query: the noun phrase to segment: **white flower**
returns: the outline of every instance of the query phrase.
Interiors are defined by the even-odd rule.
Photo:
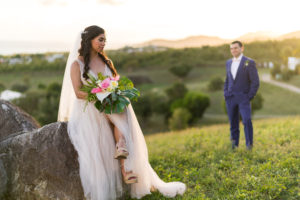
[[[110,84],[113,88],[117,88],[118,86],[118,82],[116,81],[111,81]]]
[[[115,90],[118,86],[118,82],[116,81],[111,80],[110,83],[109,87],[108,88],[109,91],[111,91]]]

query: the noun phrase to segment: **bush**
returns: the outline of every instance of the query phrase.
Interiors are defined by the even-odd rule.
[[[283,69],[281,73],[282,75],[282,79],[285,81],[291,80],[289,79],[293,76],[294,72],[286,68],[284,69]]]
[[[134,102],[132,102],[134,109],[137,115],[143,119],[145,121],[149,120],[148,119],[152,114],[152,110],[151,105],[156,102],[152,102],[151,99],[151,94],[142,94],[138,99],[138,101]]]
[[[44,98],[45,94],[42,90],[42,92],[38,91],[29,91],[27,92],[19,98],[12,100],[13,103],[31,115],[36,118],[36,113],[40,112],[39,111],[38,104],[39,106],[40,101]]]
[[[172,130],[177,130],[184,129],[188,127],[188,123],[190,120],[192,116],[190,112],[187,109],[183,108],[176,108],[173,113],[171,118],[169,120],[169,128]]]
[[[208,85],[208,90],[211,91],[215,91],[222,90],[224,83],[223,79],[220,77],[215,77],[211,79]]]
[[[167,95],[170,103],[171,103],[176,100],[179,99],[183,98],[188,91],[188,90],[184,84],[182,83],[175,83],[173,86],[165,90],[165,92]]]
[[[28,90],[29,86],[28,88],[28,85],[18,83],[14,83],[16,84],[12,85],[11,90],[21,92],[22,93]]]
[[[209,106],[210,104],[210,100],[208,96],[200,93],[190,92],[186,94],[183,100],[183,106],[188,109],[192,116],[191,120],[189,122],[191,123],[195,121],[197,119],[202,117],[205,111]]]
[[[179,78],[184,79],[190,72],[192,68],[191,66],[183,64],[184,65],[177,65],[170,68],[169,71],[173,74]]]
[[[277,74],[280,74],[281,72],[280,65],[277,63],[275,63],[273,68],[272,68],[270,73],[271,73],[272,78],[275,79]]]
[[[251,111],[253,115],[255,111],[260,110],[263,106],[264,99],[263,98],[261,94],[259,93],[257,93],[257,94],[253,99],[251,102]]]
[[[173,102],[170,107],[170,110],[172,114],[176,109],[180,108],[184,108],[183,99],[182,97],[182,99],[178,99]]]
[[[0,92],[4,91],[5,89],[5,85],[2,83],[0,83]]]
[[[46,89],[42,90],[34,91],[26,91],[23,97],[13,100],[13,103],[20,107],[34,117],[42,125],[48,124],[49,123],[56,122],[57,118],[59,103],[60,98],[61,86],[59,83],[52,83],[48,85]]]
[[[300,64],[296,65],[295,73],[299,75],[300,75]]]
[[[47,86],[42,83],[40,83],[37,85],[38,89],[45,89],[46,87]]]
[[[133,83],[136,86],[144,84],[154,83],[153,82],[148,76],[140,75],[129,75],[131,76],[127,76]]]

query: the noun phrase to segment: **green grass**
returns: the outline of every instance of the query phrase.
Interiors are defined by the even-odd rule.
[[[300,75],[294,75],[296,76],[292,76],[290,80],[285,83],[287,83],[295,86],[300,88]]]
[[[174,199],[194,199],[231,200],[241,199],[242,200],[261,200],[287,200],[300,199],[300,139],[299,135],[300,129],[300,117],[289,117],[287,118],[258,120],[254,121],[254,149],[251,151],[246,151],[245,146],[245,139],[241,131],[240,146],[236,151],[232,151],[229,140],[229,127],[227,124],[223,125],[217,125],[206,127],[188,129],[184,131],[150,135],[146,137],[149,153],[150,162],[153,168],[164,181],[181,181],[187,184],[187,190],[183,197],[179,196]],[[143,198],[145,200],[149,200],[168,199],[156,192]]]
[[[265,100],[263,109],[258,111],[257,110],[257,115],[272,115],[276,116],[289,115],[299,115],[300,113],[300,108],[299,104],[300,100],[300,94],[297,94],[288,90],[286,90],[270,84],[262,82],[261,85],[261,92]]]
[[[63,71],[46,71],[26,72],[22,72],[14,71],[16,72],[0,73],[0,82],[4,84],[7,89],[10,89],[13,84],[18,83],[23,83],[23,79],[26,78],[30,81],[31,89],[36,89],[39,83],[41,83],[47,85],[53,82],[57,82],[61,84],[62,84],[63,77],[64,73]]]

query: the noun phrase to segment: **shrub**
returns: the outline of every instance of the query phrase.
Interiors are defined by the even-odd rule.
[[[176,108],[173,113],[171,118],[169,120],[169,128],[172,130],[177,130],[184,129],[188,127],[188,123],[190,120],[192,116],[190,112],[187,109],[183,108]]]
[[[283,69],[281,73],[282,75],[282,79],[285,81],[291,80],[289,79],[293,76],[294,72],[286,68],[284,69]]]
[[[203,115],[205,111],[209,106],[210,104],[210,100],[208,96],[201,93],[190,92],[186,94],[183,100],[183,106],[189,110],[189,111],[192,115],[192,117],[190,121],[191,122],[195,121],[198,118],[202,118]]]
[[[184,84],[182,83],[175,83],[173,86],[165,90],[165,92],[167,95],[170,103],[171,102],[172,102],[178,99],[179,99],[183,98],[188,91],[188,90]]]
[[[145,121],[149,120],[148,119],[152,114],[152,110],[151,105],[156,102],[152,102],[151,99],[151,94],[143,94],[145,95],[141,95],[136,102],[132,102],[134,109],[137,115],[143,119]]]
[[[296,65],[295,73],[299,75],[300,75],[300,64]]]
[[[275,63],[273,68],[272,68],[270,73],[271,73],[272,78],[274,78],[275,79],[277,74],[280,74],[281,72],[280,65],[277,63]]]
[[[223,79],[220,77],[213,77],[210,81],[208,85],[208,90],[211,91],[215,91],[222,90],[224,83]]]
[[[5,85],[2,83],[0,83],[0,92],[4,91],[5,89]]]
[[[28,90],[29,86],[28,88],[28,85],[18,83],[14,83],[16,84],[12,85],[11,90],[21,92],[22,93]]]
[[[179,78],[184,79],[190,72],[192,68],[191,66],[183,64],[184,65],[176,65],[170,68],[169,71],[173,74]]]
[[[45,89],[46,87],[47,86],[42,83],[40,83],[37,85],[38,89]]]

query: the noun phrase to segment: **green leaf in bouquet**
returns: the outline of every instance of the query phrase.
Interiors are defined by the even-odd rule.
[[[101,110],[101,102],[100,101],[96,101],[94,105],[98,110]]]
[[[97,79],[92,76],[92,75],[88,73],[89,74],[87,74],[89,78],[92,82],[92,83],[96,84]]]
[[[140,94],[135,92],[137,91],[131,90],[124,90],[126,91],[122,91],[121,95],[123,95],[130,99],[131,100],[136,100],[139,95]]]
[[[98,79],[102,81],[102,80],[106,79],[106,75],[105,77],[100,71],[98,74]]]
[[[137,89],[136,88],[132,88],[133,92],[138,96],[140,96],[140,91]]]
[[[114,112],[112,113],[122,113],[124,110],[126,106],[127,105],[119,101],[116,101],[112,111]]]
[[[112,110],[112,109],[111,105],[106,105],[105,108],[105,113],[107,114],[111,114]]]
[[[119,113],[123,112],[126,106],[125,104],[120,102],[120,103],[117,104],[117,112]]]
[[[116,96],[118,95],[114,92],[111,93],[112,101],[116,101],[118,96]]]
[[[118,82],[118,83],[120,90],[128,90],[133,88],[134,86],[134,85],[131,80],[124,76],[122,77],[121,77],[119,81]]]
[[[118,99],[118,101],[126,105],[126,106],[130,103],[127,99],[122,96],[119,96]]]

